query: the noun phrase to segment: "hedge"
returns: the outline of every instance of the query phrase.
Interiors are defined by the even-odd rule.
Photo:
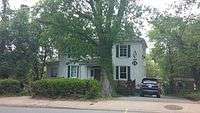
[[[99,83],[95,80],[88,80],[72,79],[58,78],[56,79],[46,79],[40,80],[33,82],[31,86],[32,88],[32,93],[33,97],[39,97],[56,98],[84,98],[91,99],[96,98],[100,96],[101,88]]]
[[[21,85],[19,81],[18,80],[10,79],[1,79],[0,82],[0,95],[18,95],[21,91]]]
[[[181,98],[182,97],[195,101],[200,101],[200,91],[194,91],[196,92],[185,93],[181,94]]]

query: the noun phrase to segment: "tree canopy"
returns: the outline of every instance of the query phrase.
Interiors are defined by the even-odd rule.
[[[35,80],[41,79],[45,77],[45,67],[49,61],[54,61],[57,57],[64,56],[68,56],[78,61],[95,60],[102,69],[101,78],[104,95],[111,95],[112,91],[114,87],[112,75],[112,46],[119,41],[132,39],[141,37],[141,27],[144,23],[144,19],[150,19],[150,24],[152,24],[152,28],[149,33],[150,41],[154,43],[154,47],[146,58],[147,64],[147,74],[150,76],[162,78],[169,80],[173,77],[178,76],[187,76],[194,77],[196,83],[200,84],[200,41],[199,32],[200,24],[199,15],[191,13],[194,8],[199,9],[199,4],[194,0],[185,0],[173,6],[174,13],[172,15],[168,12],[153,12],[155,15],[145,15],[146,12],[150,13],[153,10],[138,4],[138,1],[132,0],[41,0],[34,6],[30,8],[23,4],[20,9],[14,10],[10,9],[8,0],[1,0],[0,21],[0,78],[16,78],[21,80],[25,80],[28,78]]]
[[[155,43],[153,48],[150,54],[151,54],[153,60],[157,63],[158,63],[161,71],[162,76],[163,76],[169,80],[172,80],[173,77],[191,77],[195,78],[195,82],[199,85],[200,75],[200,47],[199,49],[200,44],[200,40],[199,33],[198,29],[200,28],[199,24],[199,20],[198,16],[193,16],[195,15],[191,14],[182,17],[179,15],[165,14],[161,14],[156,17],[152,22],[153,28],[149,33],[150,40]],[[186,4],[187,11],[192,9],[188,9],[188,3],[187,6]],[[179,9],[178,12],[180,12],[184,9]],[[183,4],[179,5],[183,7]]]
[[[64,0],[41,0],[38,5],[34,9],[34,19],[40,23],[44,29],[41,35],[47,36],[46,38],[51,41],[52,41],[54,46],[58,51],[60,55],[68,55],[73,58],[83,60],[92,59],[96,60],[101,67],[103,71],[102,72],[103,81],[107,79],[112,82],[112,57],[111,50],[113,44],[120,40],[138,38],[140,35],[137,25],[141,24],[140,19],[143,11],[144,11],[142,7],[138,5],[135,1],[123,0],[72,0],[68,1]],[[109,90],[110,85],[107,85],[105,89]],[[109,91],[105,91],[105,93],[110,94]]]

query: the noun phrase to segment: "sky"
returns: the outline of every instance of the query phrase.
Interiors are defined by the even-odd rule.
[[[151,7],[157,8],[161,10],[163,10],[168,7],[168,5],[174,2],[175,1],[179,1],[177,0],[138,0],[141,2],[145,4],[146,5],[153,6]],[[25,4],[31,6],[32,6],[38,1],[40,0],[9,0],[10,2],[11,7],[14,8],[19,8],[21,4]]]
[[[176,1],[180,1],[178,0],[138,0],[143,4],[149,6],[153,8],[157,8],[158,10],[163,11],[167,8],[169,7],[169,5]],[[36,2],[40,1],[38,0],[9,0],[9,1],[11,8],[16,9],[18,9],[19,8],[21,4],[26,4],[24,5],[32,6],[36,4]],[[147,51],[147,53],[149,53],[151,49],[152,47],[153,49],[153,43],[150,42],[148,36],[147,37],[148,32],[151,28],[150,25],[147,24],[144,29],[143,33],[143,37],[146,41],[148,46]]]

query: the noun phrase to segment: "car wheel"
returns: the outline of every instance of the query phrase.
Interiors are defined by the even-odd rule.
[[[139,94],[141,95],[139,96],[144,97],[144,94],[142,93]]]
[[[160,94],[157,94],[157,98],[160,98]]]

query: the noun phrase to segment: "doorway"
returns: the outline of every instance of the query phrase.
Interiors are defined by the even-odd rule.
[[[101,69],[98,67],[92,67],[91,72],[91,77],[92,77],[96,80],[100,81],[100,79]]]

